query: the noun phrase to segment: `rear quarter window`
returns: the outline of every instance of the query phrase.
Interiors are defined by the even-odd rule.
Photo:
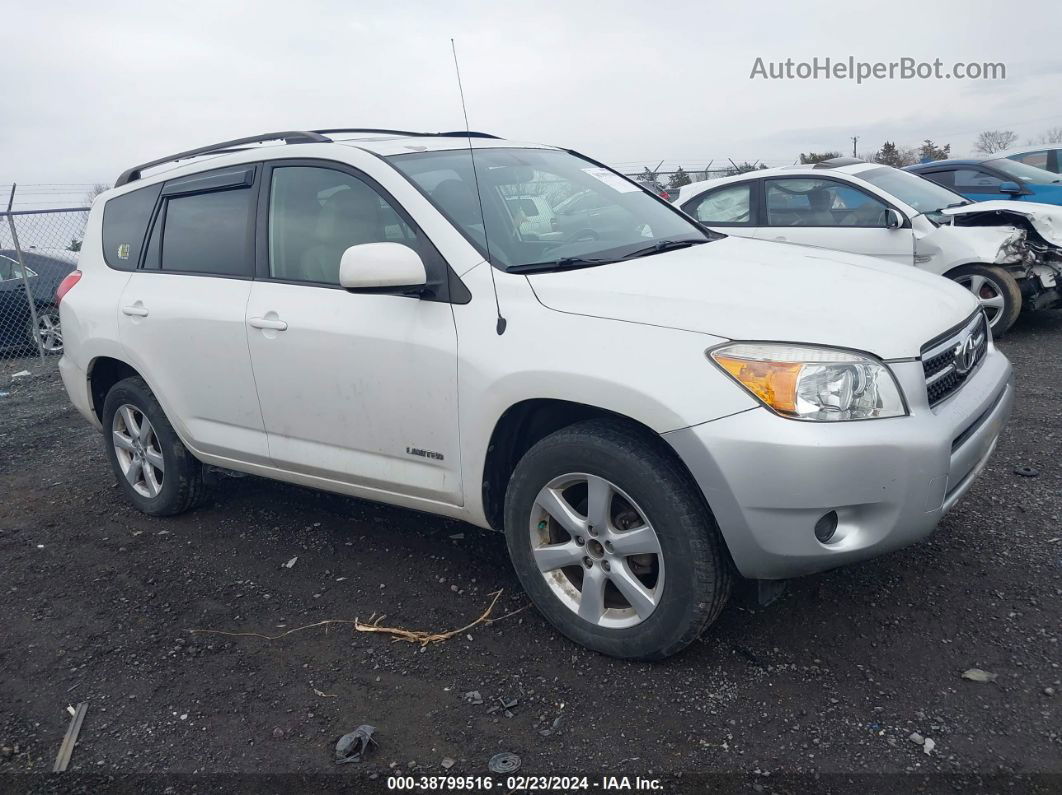
[[[133,270],[137,267],[149,222],[156,203],[162,189],[162,183],[136,190],[111,199],[105,203],[102,235],[104,259],[107,265],[117,270]]]

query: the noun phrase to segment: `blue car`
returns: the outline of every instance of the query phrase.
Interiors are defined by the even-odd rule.
[[[1062,205],[1062,176],[1006,157],[994,157],[990,159],[949,159],[908,166],[906,169],[974,201],[1005,200],[1019,200]]]

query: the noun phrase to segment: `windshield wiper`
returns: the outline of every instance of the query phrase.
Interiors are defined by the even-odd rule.
[[[607,264],[616,260],[574,257],[566,257],[555,260],[542,262],[517,264],[507,267],[505,272],[516,273],[533,273],[553,271],[570,270]]]
[[[649,246],[634,251],[621,258],[625,260],[654,255],[662,252],[684,248],[707,242],[707,240],[660,240]]]

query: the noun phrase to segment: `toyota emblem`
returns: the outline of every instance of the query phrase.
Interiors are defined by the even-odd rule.
[[[954,348],[954,362],[956,374],[964,375],[972,369],[975,363],[976,357],[976,348],[972,334]]]

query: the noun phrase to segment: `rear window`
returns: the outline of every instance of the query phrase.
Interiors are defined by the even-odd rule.
[[[120,270],[134,270],[137,266],[149,221],[162,187],[161,183],[124,194],[111,199],[105,203],[102,236],[105,262],[111,267]]]
[[[161,267],[163,271],[202,273],[227,276],[250,276],[252,272],[252,219],[254,191],[245,188],[224,191],[171,197],[166,202],[161,250]]]

